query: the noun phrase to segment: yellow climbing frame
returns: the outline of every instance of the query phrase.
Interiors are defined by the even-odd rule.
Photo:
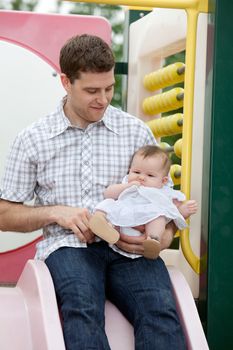
[[[183,108],[185,117],[183,121],[183,131],[182,154],[182,173],[181,190],[185,193],[187,198],[190,198],[191,167],[192,151],[192,136],[193,114],[194,92],[195,59],[196,55],[196,46],[197,22],[199,13],[208,13],[208,0],[86,0],[81,2],[101,4],[119,5],[141,9],[142,7],[151,8],[160,8],[183,9],[187,12],[187,27],[186,46],[185,79],[185,95]],[[189,230],[182,230],[180,236],[182,250],[186,259],[194,271],[199,274],[201,269],[200,258],[195,255],[190,245]],[[80,2],[75,0],[67,0],[74,2]]]

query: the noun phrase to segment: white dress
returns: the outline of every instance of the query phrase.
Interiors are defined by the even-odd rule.
[[[95,210],[100,210],[106,213],[107,220],[116,226],[120,226],[120,232],[132,236],[139,236],[140,232],[132,227],[145,224],[161,216],[165,216],[168,222],[173,220],[179,229],[183,229],[188,226],[185,220],[171,200],[176,199],[180,201],[185,201],[185,196],[181,191],[173,189],[167,185],[160,189],[134,185],[122,191],[117,200],[111,199],[105,199],[96,206]],[[110,245],[113,250],[129,258],[138,258],[142,255],[133,254],[123,251],[114,245]],[[123,183],[128,181],[124,179]]]
[[[187,225],[185,220],[172,201],[174,199],[181,201],[185,201],[185,196],[181,191],[175,190],[165,185],[160,189],[142,186],[131,185],[132,186],[124,190],[119,196],[117,200],[111,199],[105,199],[97,205],[95,209],[103,211],[106,213],[108,219],[113,225],[123,227],[132,227],[145,224],[161,216],[165,216],[168,222],[173,220],[179,229],[184,229]]]

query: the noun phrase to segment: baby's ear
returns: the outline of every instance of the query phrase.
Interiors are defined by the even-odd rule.
[[[168,180],[169,180],[168,176],[164,176],[162,180],[162,182],[164,185],[167,184]]]

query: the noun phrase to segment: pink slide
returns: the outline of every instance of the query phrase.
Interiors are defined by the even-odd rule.
[[[65,350],[61,324],[52,280],[49,272],[46,266],[43,262],[34,260],[28,260],[17,284],[15,287],[0,287],[0,349],[3,350],[15,349],[20,350]],[[197,350],[207,350],[208,346],[206,340],[194,301],[188,285],[181,273],[173,267],[168,267],[180,316],[187,340],[188,349]],[[106,317],[106,331],[109,341],[112,350],[134,350],[134,341],[133,328],[116,307],[107,300],[105,309]]]
[[[65,349],[60,320],[52,280],[46,266],[43,262],[29,260],[26,265],[15,288],[7,287],[0,288],[0,349],[5,350],[15,349],[20,350],[47,350],[51,349],[61,350]]]

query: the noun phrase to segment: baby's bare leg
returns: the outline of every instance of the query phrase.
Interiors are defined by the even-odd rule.
[[[100,211],[96,211],[93,215],[89,221],[89,227],[93,233],[107,242],[111,244],[115,243],[119,240],[120,236],[118,231],[109,223],[104,212]]]
[[[145,225],[145,231],[148,237],[153,238],[159,241],[160,241],[165,230],[166,222],[166,220],[164,216],[161,216],[151,221]]]
[[[147,236],[147,240],[143,242],[144,250],[144,254],[143,252],[144,257],[148,258],[149,259],[156,259],[160,253],[161,247],[160,241],[161,241],[163,233],[164,233],[166,224],[166,220],[164,216],[160,216],[145,225],[145,231]]]

